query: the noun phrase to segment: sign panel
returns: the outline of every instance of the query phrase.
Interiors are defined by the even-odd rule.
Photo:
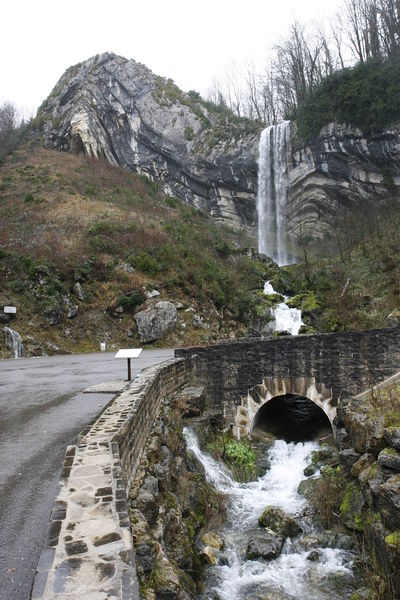
[[[138,349],[132,348],[134,349],[120,349],[117,353],[114,358],[137,358],[140,354],[142,351],[142,349]]]
[[[4,313],[9,314],[16,314],[16,307],[12,306],[4,306]]]

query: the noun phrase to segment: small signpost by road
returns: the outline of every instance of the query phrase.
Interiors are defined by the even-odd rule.
[[[14,306],[4,306],[4,313],[7,314],[16,314],[16,307]]]
[[[128,376],[128,381],[131,381],[131,358],[136,358],[141,354],[142,350],[142,349],[133,348],[131,349],[120,349],[117,353],[114,358],[127,358]]]

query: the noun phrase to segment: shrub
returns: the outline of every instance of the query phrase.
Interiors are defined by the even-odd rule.
[[[339,522],[340,511],[342,500],[346,487],[346,479],[340,467],[335,468],[327,466],[322,470],[321,477],[313,488],[309,497],[309,501],[319,517],[323,525],[329,528],[335,523]]]
[[[117,306],[121,306],[125,309],[130,310],[128,309],[133,309],[142,304],[147,300],[144,294],[141,290],[135,290],[119,297],[117,301]]]
[[[319,87],[309,94],[298,110],[295,116],[302,139],[308,139],[318,134],[322,126],[334,121],[341,123],[347,122],[359,127],[366,133],[375,128],[381,128],[391,124],[400,118],[400,104],[398,100],[400,93],[400,58],[396,57],[385,62],[372,60],[359,64],[353,68],[339,71],[323,80]]]
[[[190,141],[194,139],[194,131],[192,127],[190,126],[186,126],[184,130],[184,135],[186,140]]]
[[[131,254],[128,258],[128,262],[134,267],[140,271],[149,275],[156,275],[159,271],[159,265],[156,259],[152,255],[145,251],[141,251],[140,253],[135,254]]]
[[[24,202],[26,203],[30,203],[35,201],[35,197],[34,197],[33,193],[29,192],[30,193],[26,193],[24,197]]]

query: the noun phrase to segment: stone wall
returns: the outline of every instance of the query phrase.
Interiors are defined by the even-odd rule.
[[[264,378],[273,377],[280,379],[314,377],[316,385],[323,385],[332,390],[332,406],[336,406],[340,398],[348,398],[363,391],[373,383],[378,383],[398,371],[400,367],[400,327],[359,332],[259,339],[245,339],[232,342],[219,343],[212,346],[204,347],[183,348],[175,351],[177,357],[197,356],[195,373],[197,381],[205,386],[206,400],[208,407],[224,413],[229,423],[234,424],[237,408],[250,389],[262,383]]]
[[[68,448],[61,475],[60,490],[52,511],[47,542],[41,554],[31,598],[46,600],[61,598],[75,600],[79,598],[102,600],[111,598],[133,600],[139,599],[139,595],[126,496],[131,481],[135,474],[147,437],[151,430],[162,400],[191,380],[193,363],[192,358],[171,360],[145,370],[134,380],[130,386],[110,403],[92,426],[78,437],[77,444]]]

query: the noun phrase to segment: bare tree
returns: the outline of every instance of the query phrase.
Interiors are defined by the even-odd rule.
[[[16,142],[17,124],[17,112],[13,103],[5,102],[0,108],[0,154],[5,154],[11,151],[14,147]]]

